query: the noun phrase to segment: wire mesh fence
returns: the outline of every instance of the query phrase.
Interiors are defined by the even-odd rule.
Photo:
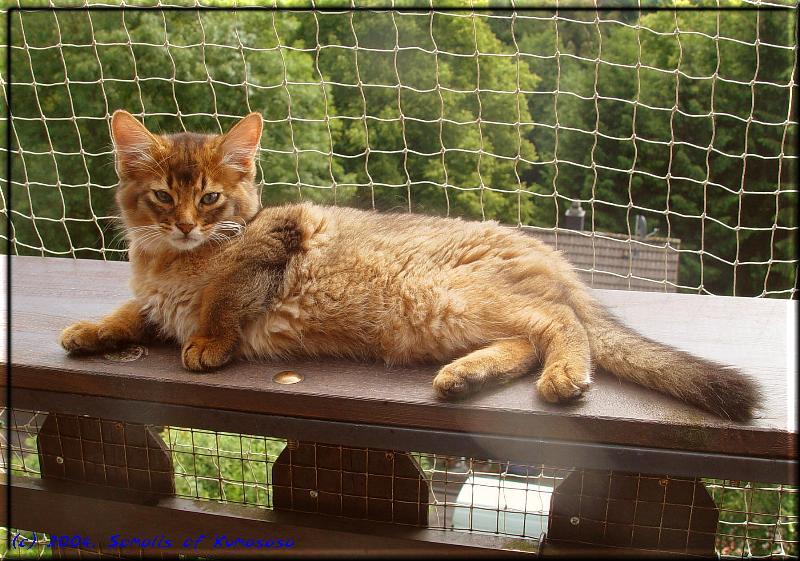
[[[547,530],[553,494],[569,475],[577,472],[588,478],[591,472],[540,465],[523,465],[505,461],[411,452],[409,456],[422,474],[428,492],[403,496],[402,484],[412,478],[395,467],[389,497],[396,497],[393,523],[418,525],[419,520],[403,520],[397,505],[406,502],[425,511],[427,528],[518,538],[517,548],[537,551]],[[337,500],[348,497],[379,509],[365,498],[376,494],[357,491],[358,484],[348,490],[347,481],[365,477],[363,486],[380,485],[380,476],[342,465],[324,467],[324,449],[334,450],[340,458],[349,453],[365,453],[364,468],[370,451],[343,446],[307,445],[316,460],[309,474],[315,485],[305,485],[294,470],[294,479],[285,479],[277,465],[285,461],[284,448],[302,449],[304,444],[279,438],[228,433],[178,427],[151,427],[165,442],[174,468],[174,496],[211,501],[221,501],[268,509],[276,508],[276,496],[293,494],[292,509],[327,514],[316,506],[324,501],[326,472],[339,480]],[[704,483],[720,512],[715,541],[716,552],[723,557],[790,557],[798,554],[797,521],[797,486],[728,480],[704,479]],[[46,412],[13,409],[4,417],[10,428],[11,441],[2,440],[2,473],[35,478],[43,477],[42,461],[47,461],[41,434]],[[674,500],[663,494],[648,499],[641,494],[638,510],[642,516],[651,506],[658,515],[651,521],[637,517],[633,529],[670,528],[664,521]],[[91,446],[97,439],[85,431],[78,437],[83,474],[92,470]],[[592,521],[588,483],[583,488],[583,523]],[[656,488],[665,483],[652,476],[631,476],[639,489],[651,482]],[[62,462],[71,461],[62,435]],[[309,465],[296,455],[289,460],[304,469]],[[345,516],[365,518],[367,512],[349,512]],[[47,555],[47,538],[44,534],[39,543]],[[110,451],[99,461],[114,463]],[[297,497],[313,497],[317,501],[302,503]],[[131,479],[121,486],[135,487],[135,480]],[[392,457],[389,464],[395,466],[399,458]],[[676,520],[676,530],[686,529]]]
[[[558,246],[569,214],[580,219],[570,238],[584,257],[574,262],[591,284],[627,288],[757,296],[794,297],[797,289],[796,80],[796,9],[770,9],[788,3],[709,3],[753,8],[729,10],[568,9],[458,10],[431,7],[364,10],[169,10],[139,10],[15,11],[11,14],[11,75],[4,75],[11,97],[11,182],[3,186],[2,211],[11,215],[11,251],[20,254],[120,259],[126,254],[116,228],[113,190],[116,182],[109,131],[110,112],[125,107],[156,131],[196,130],[219,133],[249,111],[262,111],[266,122],[257,175],[265,205],[297,200],[488,219],[524,228]],[[14,209],[5,207],[10,193]]]

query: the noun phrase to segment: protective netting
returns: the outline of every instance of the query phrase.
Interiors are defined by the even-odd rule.
[[[266,117],[258,175],[265,204],[294,200],[485,219],[523,227],[557,244],[565,235],[565,211],[578,204],[585,213],[583,230],[568,236],[588,257],[576,266],[594,280],[600,273],[618,278],[628,287],[734,295],[794,297],[797,291],[797,224],[796,9],[770,9],[783,3],[742,3],[750,9],[672,10],[617,9],[564,10],[505,9],[454,11],[440,7],[362,10],[18,10],[10,11],[12,74],[2,73],[11,90],[11,251],[16,254],[124,259],[125,249],[116,227],[113,191],[116,184],[109,131],[110,114],[117,108],[128,109],[155,131],[194,130],[220,132],[252,110]],[[8,171],[3,167],[2,213],[7,213]]]

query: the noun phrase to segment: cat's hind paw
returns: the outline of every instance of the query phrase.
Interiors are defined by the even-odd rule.
[[[187,341],[182,350],[182,359],[183,365],[186,369],[194,371],[206,371],[218,368],[226,364],[231,360],[233,353],[233,345],[229,342],[223,339],[200,336],[194,336]]]
[[[546,366],[536,384],[540,395],[547,401],[552,403],[568,401],[579,397],[588,389],[591,382],[588,368],[570,364],[562,359]]]
[[[443,367],[433,380],[433,386],[439,398],[448,399],[464,396],[474,392],[483,385],[482,377],[478,373],[466,371],[462,368],[453,364]]]

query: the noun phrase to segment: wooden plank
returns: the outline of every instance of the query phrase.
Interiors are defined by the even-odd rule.
[[[276,512],[260,508],[190,499],[164,498],[154,503],[142,503],[123,490],[110,490],[97,486],[76,486],[65,482],[37,480],[28,478],[12,478],[8,495],[5,477],[0,480],[0,512],[6,512],[5,499],[10,496],[10,523],[13,527],[59,535],[78,535],[90,537],[94,544],[108,544],[112,535],[148,538],[166,537],[177,547],[170,549],[144,549],[146,558],[153,553],[243,557],[276,555],[353,557],[358,556],[387,556],[414,557],[429,555],[443,556],[488,555],[503,557],[518,557],[524,555],[518,551],[530,543],[508,536],[471,534],[449,530],[437,530],[317,515]],[[213,547],[216,536],[226,535],[230,543],[236,539],[292,539],[294,547],[274,550],[240,547]],[[205,535],[198,548],[182,549],[183,540],[197,537]]]
[[[156,430],[151,427],[136,423],[127,423],[85,415],[73,415],[50,412],[42,424],[36,437],[36,445],[42,478],[63,480],[137,490],[144,495],[175,495],[174,465],[171,451]]]
[[[719,519],[719,511],[702,481],[697,478],[678,478],[662,475],[585,470],[572,472],[553,489],[548,520],[547,543],[586,544],[646,550],[657,550],[665,554],[675,553],[711,557],[715,556],[715,542]]]
[[[123,421],[279,438],[294,440],[310,440],[334,445],[383,449],[389,442],[394,449],[461,458],[494,458],[520,465],[537,466],[543,463],[550,467],[568,469],[576,467],[617,471],[657,472],[680,476],[797,484],[797,461],[793,460],[636,446],[473,433],[466,435],[461,432],[436,429],[347,422],[216,409],[95,396],[88,400],[85,395],[23,389],[14,389],[14,408],[47,410],[76,415],[90,415]]]
[[[794,459],[796,430],[794,389],[796,344],[794,336],[797,302],[793,301],[595,290],[596,296],[630,326],[652,338],[702,356],[741,367],[760,381],[767,397],[763,416],[748,425],[724,421],[673,399],[599,373],[594,386],[581,401],[567,405],[548,404],[537,397],[531,377],[457,402],[438,401],[430,384],[437,367],[397,368],[332,360],[253,364],[238,362],[214,374],[193,374],[182,369],[177,347],[150,346],[147,356],[132,362],[115,362],[102,357],[69,358],[57,344],[58,331],[75,320],[96,318],[111,310],[127,297],[128,263],[14,256],[12,268],[13,294],[12,337],[13,387],[53,391],[270,414],[486,434],[532,437]],[[272,375],[287,368],[303,373],[304,382],[287,386],[272,383]]]

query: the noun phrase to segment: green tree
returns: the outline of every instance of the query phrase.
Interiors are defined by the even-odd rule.
[[[156,130],[222,130],[247,111],[261,111],[266,117],[259,177],[265,203],[305,199],[389,210],[408,210],[551,227],[558,224],[570,199],[589,200],[587,222],[599,231],[630,233],[633,214],[644,214],[660,233],[681,239],[680,283],[718,293],[754,294],[791,288],[795,274],[793,261],[796,201],[795,170],[794,149],[795,126],[785,126],[793,51],[770,45],[793,45],[794,16],[783,12],[646,12],[624,11],[586,12],[522,12],[512,19],[504,12],[478,14],[410,12],[146,13],[122,12],[28,13],[12,17],[14,43],[29,49],[14,49],[14,133],[24,152],[14,162],[14,226],[20,243],[57,253],[97,257],[97,248],[111,248],[114,182],[107,115],[118,107],[145,114],[145,123]]]
[[[797,204],[794,182],[795,160],[775,158],[777,154],[793,155],[796,127],[780,126],[787,118],[792,49],[748,45],[758,37],[771,44],[792,45],[793,18],[782,12],[731,11],[717,17],[717,12],[664,11],[642,15],[640,27],[559,22],[557,42],[555,24],[550,21],[528,29],[520,42],[528,53],[558,47],[557,73],[542,71],[534,60],[534,70],[548,79],[541,89],[567,91],[578,95],[562,95],[548,107],[534,99],[533,114],[560,124],[557,144],[553,128],[539,127],[532,136],[545,161],[554,153],[559,161],[557,177],[552,167],[542,170],[546,176],[538,180],[568,197],[595,201],[587,217],[597,230],[629,233],[633,214],[642,214],[664,234],[681,239],[681,249],[703,250],[702,258],[696,253],[682,253],[679,282],[689,286],[700,286],[715,294],[759,295],[765,290],[787,290],[792,286],[795,272],[791,263],[764,264],[770,259],[791,261],[795,252],[792,235]],[[776,194],[780,174],[781,192]]]
[[[362,206],[501,220],[510,223],[535,223],[538,186],[522,179],[536,158],[536,151],[528,138],[530,127],[531,117],[521,90],[532,90],[539,80],[524,63],[517,64],[512,46],[499,41],[485,19],[421,13],[356,13],[306,15],[308,22],[300,27],[300,45],[330,45],[320,52],[319,67],[326,82],[335,82],[334,97],[344,127],[334,146],[344,169],[354,174],[357,183],[363,184],[352,203]]]
[[[145,124],[154,131],[167,132],[186,130],[221,132],[247,111],[261,111],[266,120],[259,177],[265,183],[263,198],[267,204],[295,198],[301,184],[317,187],[303,189],[303,197],[322,202],[335,201],[332,174],[347,178],[337,162],[327,162],[333,136],[338,134],[339,122],[324,123],[324,109],[337,113],[329,92],[318,82],[311,53],[287,49],[282,37],[293,33],[297,23],[291,14],[216,12],[83,12],[55,13],[39,12],[13,15],[12,37],[15,45],[28,45],[29,49],[13,51],[14,141],[22,147],[23,156],[14,159],[14,224],[18,239],[33,248],[44,247],[50,253],[97,257],[97,249],[112,247],[115,177],[107,115],[119,108],[144,114]],[[39,252],[20,246],[20,253]]]

